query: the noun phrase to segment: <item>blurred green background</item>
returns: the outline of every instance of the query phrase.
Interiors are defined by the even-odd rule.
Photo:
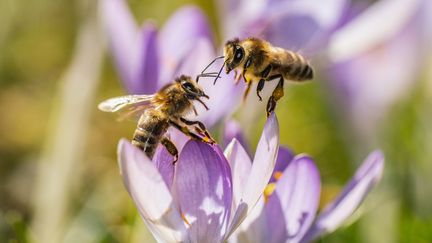
[[[106,51],[106,44],[98,24],[97,3],[92,1],[4,0],[0,2],[0,193],[0,242],[153,242],[152,238],[141,222],[132,201],[123,186],[116,161],[116,149],[119,138],[130,137],[135,126],[133,122],[117,123],[113,117],[98,111],[96,107],[99,102],[108,97],[125,94],[111,60]],[[336,195],[353,174],[358,165],[373,148],[382,148],[386,158],[385,174],[383,180],[360,210],[362,214],[358,221],[320,240],[322,242],[432,242],[432,172],[431,85],[430,74],[426,71],[412,92],[394,106],[376,135],[375,143],[366,145],[359,140],[331,103],[328,92],[319,81],[289,89],[277,110],[281,128],[281,143],[288,146],[298,153],[308,153],[314,158],[321,172],[323,183],[322,201],[327,202]],[[139,23],[151,17],[159,27],[179,7],[187,3],[197,4],[207,13],[220,44],[221,40],[214,1],[132,0],[129,4]],[[248,136],[254,148],[260,134],[251,132]],[[261,131],[265,116],[261,120],[252,131]],[[77,67],[84,70],[79,76],[73,76]]]

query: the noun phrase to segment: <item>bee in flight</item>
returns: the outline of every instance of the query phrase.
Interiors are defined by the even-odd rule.
[[[263,89],[266,81],[270,81],[275,79],[279,80],[277,85],[269,99],[267,105],[267,116],[274,111],[277,101],[284,96],[283,88],[284,80],[288,80],[300,82],[313,79],[313,70],[308,62],[300,54],[278,47],[273,46],[268,42],[258,38],[250,37],[243,40],[237,38],[226,42],[224,48],[224,56],[218,57],[209,64],[203,72],[215,61],[220,58],[224,58],[224,63],[219,72],[219,75],[225,65],[227,74],[233,70],[236,72],[235,79],[237,83],[242,76],[247,85],[243,98],[246,98],[250,90],[252,82],[258,82],[256,90],[256,93],[260,101],[262,100],[260,93]]]
[[[201,98],[209,98],[191,77],[182,75],[172,83],[168,84],[158,92],[152,95],[130,95],[111,98],[100,103],[98,107],[101,111],[108,112],[116,112],[129,109],[129,113],[142,112],[138,122],[137,127],[133,135],[132,144],[144,151],[149,158],[152,158],[159,143],[161,143],[174,158],[174,164],[178,159],[178,151],[175,145],[165,134],[170,126],[177,128],[186,135],[190,137],[213,145],[215,142],[208,132],[203,123],[199,121],[193,121],[185,119],[184,116],[192,111],[197,113],[192,102],[197,101],[203,105],[208,111],[208,108]],[[188,126],[194,126],[195,133],[189,130]],[[205,76],[208,74],[202,74],[197,77]]]

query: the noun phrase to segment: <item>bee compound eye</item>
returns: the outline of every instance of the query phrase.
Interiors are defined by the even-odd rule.
[[[243,48],[242,48],[238,46],[237,45],[234,55],[234,61],[238,62],[242,60],[244,53]]]
[[[184,82],[182,85],[184,89],[188,90],[189,91],[193,91],[194,89],[193,85],[192,84],[188,82]]]

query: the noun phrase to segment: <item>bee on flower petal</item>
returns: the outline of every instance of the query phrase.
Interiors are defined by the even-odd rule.
[[[209,98],[195,81],[188,76],[182,75],[172,83],[168,84],[155,94],[149,95],[130,95],[111,98],[100,103],[98,107],[101,111],[108,112],[115,112],[127,110],[129,114],[141,112],[137,127],[133,135],[132,144],[144,151],[149,158],[152,158],[159,143],[161,143],[174,158],[174,164],[178,159],[178,150],[174,144],[165,134],[170,126],[177,128],[186,135],[194,139],[198,140],[211,144],[216,143],[210,135],[202,122],[187,120],[184,116],[192,111],[196,112],[193,101],[199,101],[208,111],[208,108],[201,98]],[[188,126],[194,126],[194,131],[189,130]],[[197,76],[202,77],[208,74]]]

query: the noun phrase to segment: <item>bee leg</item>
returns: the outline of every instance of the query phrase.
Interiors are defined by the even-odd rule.
[[[245,83],[249,83],[245,76],[246,72],[246,69],[244,69],[242,73],[242,76]]]
[[[270,115],[275,109],[277,101],[284,96],[284,92],[283,88],[284,82],[283,76],[279,75],[279,79],[280,77],[278,84],[274,90],[268,101],[267,106],[267,116],[271,116]],[[274,77],[269,77],[272,78],[277,78],[276,76]]]
[[[260,93],[264,87],[265,81],[269,80],[267,78],[270,73],[272,69],[272,65],[268,65],[260,74],[261,78],[258,83],[256,92],[258,97],[259,97],[259,100],[262,101],[262,96],[261,98]]]
[[[211,140],[207,137],[201,137],[194,133],[189,130],[186,126],[182,126],[177,123],[174,121],[170,120],[169,123],[176,128],[182,132],[187,136],[191,137],[193,139],[204,142],[205,143],[212,144],[216,143],[215,142]]]
[[[179,157],[178,151],[174,143],[167,137],[163,137],[161,141],[161,143],[174,158],[174,161],[171,163],[175,164],[178,160],[178,156]]]
[[[245,101],[247,97],[251,87],[252,83],[253,82],[248,82],[247,85],[247,87],[243,95],[243,103]]]
[[[234,70],[234,74],[235,78],[234,78],[236,86],[239,82],[241,77],[240,72],[239,72],[236,70]]]
[[[199,121],[191,121],[186,119],[182,117],[181,116],[180,120],[187,125],[198,125],[199,128],[196,128],[198,133],[199,133],[208,138],[215,143],[216,143],[214,139],[212,138],[207,129],[203,123]]]
[[[249,83],[250,82],[246,79],[245,75],[247,71],[247,70],[250,66],[252,63],[252,58],[250,57],[248,57],[243,68],[242,76],[244,80],[245,83]]]
[[[256,93],[260,101],[262,101],[262,97],[260,96],[260,92],[262,91],[264,87],[265,81],[264,79],[260,79],[260,81],[259,81],[256,89]]]

